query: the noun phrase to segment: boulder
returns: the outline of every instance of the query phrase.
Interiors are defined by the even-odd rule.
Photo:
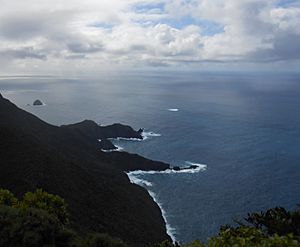
[[[35,106],[39,106],[43,105],[42,101],[38,99],[34,101],[33,104]]]

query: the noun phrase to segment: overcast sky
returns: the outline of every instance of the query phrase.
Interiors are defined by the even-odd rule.
[[[297,68],[300,64],[300,0],[294,0],[137,0],[0,0],[0,59],[1,73],[50,73],[58,71],[97,71],[118,68],[130,69],[139,68],[194,68],[192,69],[227,67],[271,67]]]

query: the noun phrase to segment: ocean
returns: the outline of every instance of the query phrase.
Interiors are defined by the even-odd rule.
[[[247,216],[248,212],[259,211],[276,206],[283,206],[289,209],[295,209],[300,202],[300,74],[295,73],[205,72],[173,72],[139,72],[107,74],[96,76],[67,77],[49,76],[32,76],[0,77],[0,92],[20,107],[55,125],[67,124],[89,119],[103,125],[119,122],[130,125],[137,129],[144,128],[149,137],[142,141],[115,140],[114,143],[126,151],[139,154],[152,159],[164,161],[177,166],[188,166],[192,164],[198,164],[202,167],[196,172],[174,173],[170,172],[156,173],[137,172],[130,175],[133,180],[147,188],[161,207],[168,225],[168,232],[179,242],[186,243],[196,239],[206,241],[208,237],[217,234],[220,226],[226,224],[234,224],[234,220],[240,220]],[[44,101],[44,106],[31,106],[35,98]]]

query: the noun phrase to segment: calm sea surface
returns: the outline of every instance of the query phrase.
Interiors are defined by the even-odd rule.
[[[131,125],[135,128],[143,127],[147,131],[152,131],[162,136],[151,137],[142,142],[126,141],[116,141],[117,145],[123,147],[126,151],[139,153],[149,158],[165,161],[175,165],[185,166],[187,161],[207,165],[207,170],[192,174],[139,174],[139,178],[152,183],[151,190],[164,209],[168,223],[173,228],[176,239],[184,243],[196,239],[205,240],[217,232],[221,224],[233,223],[233,219],[242,219],[248,212],[261,210],[280,205],[293,210],[300,201],[300,75],[295,74],[205,73],[179,73],[170,75],[166,73],[124,74],[117,75],[108,75],[90,78],[26,77],[0,77],[0,92],[20,107],[37,115],[48,122],[58,125],[80,121],[84,119],[91,119],[100,124],[119,122]],[[28,106],[36,99],[40,99],[47,105],[40,107]],[[179,109],[174,112],[167,109]]]

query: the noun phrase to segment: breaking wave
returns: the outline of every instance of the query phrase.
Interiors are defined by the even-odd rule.
[[[115,149],[108,149],[110,150],[101,149],[101,151],[106,152],[122,151],[123,149],[123,147],[117,145],[113,145],[117,148]]]
[[[176,108],[170,108],[166,110],[173,112],[178,112],[180,110]]]
[[[150,131],[150,132],[143,131],[142,134],[143,140],[145,140],[151,137],[160,137],[161,135],[162,134],[155,133]]]
[[[115,140],[132,141],[142,141],[147,139],[151,137],[158,137],[162,135],[151,131],[143,131],[141,135],[142,137],[142,139],[138,138],[127,138],[123,137],[111,138],[107,138],[110,140]]]
[[[165,210],[163,208],[161,203],[159,202],[155,193],[148,188],[153,186],[153,184],[152,183],[144,179],[139,178],[133,173],[135,172],[129,172],[127,174],[131,183],[139,185],[146,188],[148,191],[149,195],[153,198],[154,202],[158,205],[161,211],[163,219],[164,219],[166,225],[166,229],[167,233],[171,238],[174,243],[176,242],[175,233],[176,233],[176,229],[174,228],[168,223]]]
[[[172,169],[168,169],[163,171],[151,171],[153,170],[148,171],[138,170],[130,172],[127,174],[135,175],[154,174],[174,174],[191,173],[189,174],[197,173],[203,171],[205,171],[207,167],[207,165],[203,164],[195,163],[188,161],[185,162],[185,163],[190,165],[197,166],[196,168],[182,167],[180,168],[182,169],[177,171]]]
[[[166,211],[163,209],[163,205],[159,202],[156,195],[151,189],[152,186],[153,188],[153,184],[145,179],[141,178],[142,175],[149,174],[168,174],[191,173],[191,174],[206,170],[207,166],[208,165],[193,162],[189,161],[184,162],[189,167],[181,167],[181,170],[177,171],[172,169],[168,169],[163,171],[144,171],[140,170],[128,172],[127,175],[131,183],[139,185],[146,188],[151,196],[155,202],[159,207],[162,213],[163,218],[166,224],[166,227],[167,233],[171,238],[174,243],[176,239],[175,235],[177,230],[168,223]],[[190,168],[190,166],[198,166],[196,167]]]
[[[148,191],[150,195],[153,199],[154,201],[159,207],[162,213],[162,216],[164,220],[166,225],[166,229],[167,233],[171,238],[174,244],[176,241],[176,236],[175,238],[176,230],[176,229],[169,224],[167,220],[166,213],[162,206],[162,205],[158,200],[155,193],[149,190]]]
[[[141,141],[144,139],[134,138],[128,138],[122,137],[119,137],[115,138],[107,138],[110,140],[117,140],[132,141]]]

